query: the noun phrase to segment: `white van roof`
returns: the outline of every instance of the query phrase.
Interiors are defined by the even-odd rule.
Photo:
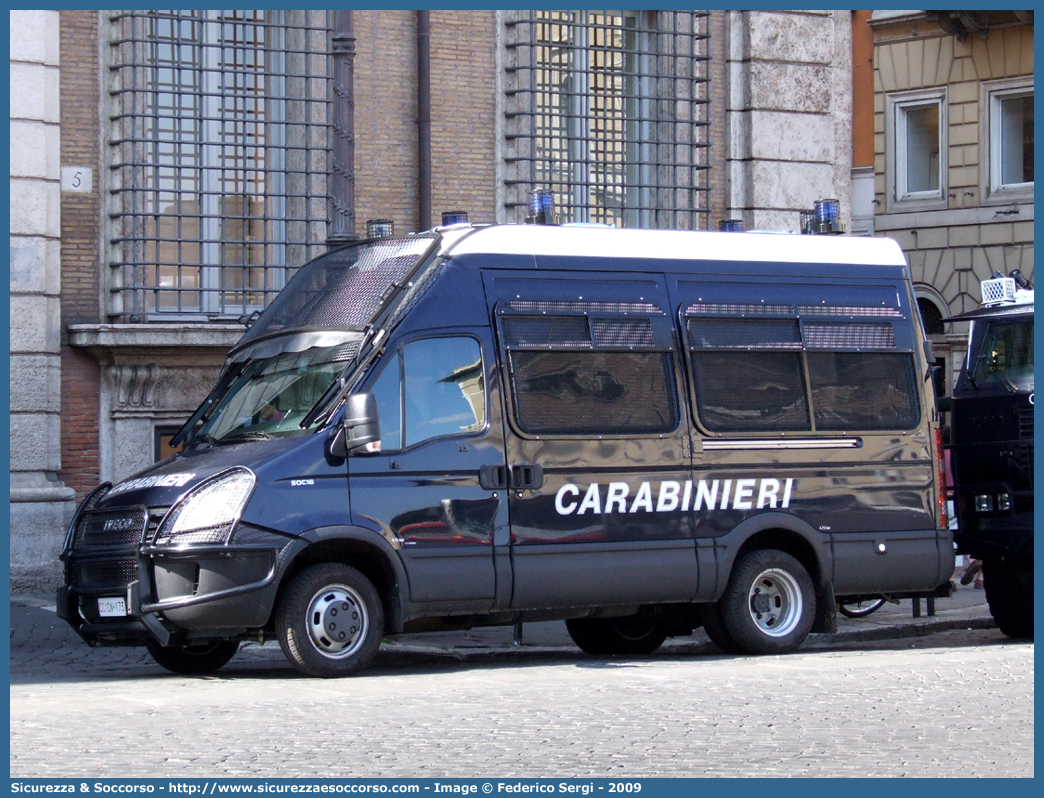
[[[456,226],[443,230],[442,255],[485,254],[669,259],[674,260],[710,260],[756,262],[827,263],[869,265],[905,265],[904,254],[895,240],[883,238],[777,233],[746,233],[624,229],[591,226],[492,225],[472,227]]]

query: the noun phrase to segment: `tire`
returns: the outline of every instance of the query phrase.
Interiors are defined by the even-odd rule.
[[[726,628],[722,616],[721,609],[718,603],[704,605],[703,613],[703,627],[710,640],[725,654],[739,654],[743,652]]]
[[[806,570],[793,556],[780,551],[768,549],[751,551],[741,557],[734,567],[720,605],[724,626],[741,651],[748,654],[783,654],[797,650],[810,632],[816,615],[816,599],[813,584]]]
[[[237,652],[239,645],[238,641],[214,641],[185,646],[163,646],[152,639],[146,642],[147,651],[158,664],[169,671],[180,674],[196,675],[214,672],[226,664]]]
[[[276,629],[281,648],[288,659],[297,669],[310,676],[325,678],[335,678],[351,675],[365,668],[377,653],[384,630],[384,614],[379,595],[370,581],[356,569],[337,563],[326,563],[308,567],[293,578],[280,600],[276,610]]]
[[[882,607],[886,601],[884,598],[872,599],[838,603],[838,611],[843,615],[850,618],[862,618],[868,616]]]
[[[660,616],[658,608],[644,608],[635,615],[617,618],[573,619],[566,621],[567,630],[577,646],[586,653],[596,656],[621,655],[650,655],[662,645],[667,636],[667,629]]]
[[[999,629],[1008,637],[1033,639],[1034,635],[1033,624],[1033,573],[1013,568],[993,559],[985,559],[982,564],[983,582],[990,611]]]

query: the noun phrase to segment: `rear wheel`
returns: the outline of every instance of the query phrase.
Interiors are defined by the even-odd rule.
[[[308,675],[327,678],[348,676],[366,667],[377,653],[384,627],[383,609],[378,593],[370,581],[358,570],[339,563],[327,563],[309,567],[293,577],[276,610],[276,622],[278,638],[285,655],[297,668]]]
[[[618,655],[642,655],[651,654],[659,648],[667,637],[667,628],[657,608],[643,608],[636,615],[616,618],[574,619],[566,621],[567,630],[577,646],[587,653],[595,656]]]
[[[802,644],[811,630],[815,618],[816,600],[812,581],[804,567],[794,557],[781,551],[767,549],[748,552],[736,562],[720,604],[723,623],[731,637],[742,651],[749,654],[779,654],[792,652]]]
[[[175,673],[192,675],[210,673],[219,669],[231,659],[238,649],[239,643],[235,641],[215,641],[183,646],[163,646],[152,639],[146,642],[146,648],[155,661],[164,668]]]
[[[983,563],[983,582],[987,599],[991,613],[999,629],[1006,635],[1013,638],[1033,638],[1033,575],[1031,571],[1025,571],[1013,568],[995,559],[985,559]]]

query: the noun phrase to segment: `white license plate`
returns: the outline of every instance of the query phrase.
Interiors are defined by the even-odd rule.
[[[122,617],[127,616],[125,598],[98,598],[98,612],[100,617]]]

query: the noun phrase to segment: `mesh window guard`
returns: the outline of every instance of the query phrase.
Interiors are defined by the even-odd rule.
[[[551,189],[563,222],[596,222],[631,228],[708,229],[709,27],[706,11],[527,10],[505,12],[506,74],[506,208],[508,221],[523,221],[528,190],[535,187]]]
[[[113,301],[110,315],[121,321],[212,319],[235,318],[266,306],[286,282],[292,269],[325,250],[327,205],[330,12],[294,10],[114,11],[110,17],[111,183],[115,204],[112,233]]]
[[[505,343],[509,349],[537,348],[542,349],[613,349],[658,348],[651,319],[647,317],[629,318],[594,318],[586,316],[545,315],[541,316],[500,316]]]
[[[804,323],[803,328],[805,342],[808,349],[826,349],[833,350],[856,349],[896,349],[895,334],[891,324]]]
[[[382,239],[371,243],[345,247],[331,252],[305,265],[288,286],[241,339],[238,348],[267,335],[290,329],[361,329],[371,322],[389,295],[401,284],[430,249],[435,239],[429,236],[416,236],[402,239]]]
[[[587,318],[582,316],[549,316],[531,317],[502,317],[505,340],[509,348],[591,348],[592,344]]]
[[[797,320],[747,319],[689,318],[687,325],[689,344],[692,349],[802,349],[802,342]]]

